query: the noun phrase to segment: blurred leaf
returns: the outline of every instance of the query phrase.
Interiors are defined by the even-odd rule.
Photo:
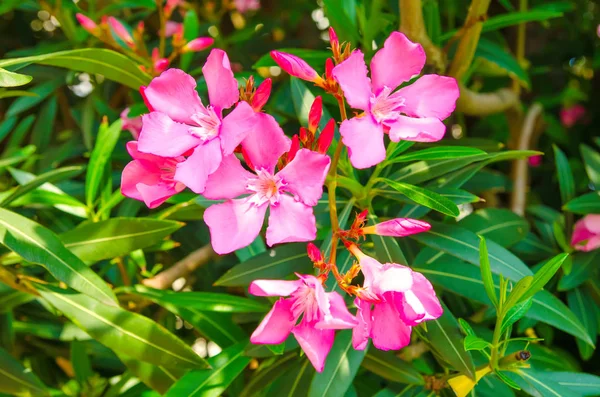
[[[476,211],[466,217],[460,221],[460,226],[476,233],[482,235],[504,247],[510,247],[523,239],[529,231],[529,224],[526,219],[507,209],[491,208],[486,208]]]
[[[327,58],[331,57],[332,55],[331,51],[305,49],[299,48],[279,48],[277,51],[288,53],[299,57],[305,61],[311,66],[317,70],[323,70]],[[258,61],[256,61],[252,67],[254,69],[261,67],[269,67],[278,66],[269,53],[267,53],[261,57]]]
[[[527,73],[521,66],[517,60],[503,47],[493,42],[482,37],[477,44],[477,49],[475,55],[485,59],[495,64],[506,71],[511,78],[516,79],[525,87],[528,88],[531,86],[531,82]]]
[[[281,357],[277,357],[274,361],[265,362],[257,370],[253,372],[251,377],[246,383],[243,390],[238,397],[249,397],[254,396],[268,388],[273,382],[273,380],[285,373],[296,363],[298,358],[297,354],[293,352]],[[304,386],[304,390],[306,390],[306,386]]]
[[[27,96],[32,97],[37,96],[37,94],[29,92],[30,91],[20,90],[4,90],[0,89],[0,99],[4,98],[17,97]]]
[[[597,339],[598,323],[595,307],[597,306],[592,296],[583,288],[575,288],[567,293],[567,301],[569,307],[587,330],[588,334],[594,343]],[[594,353],[595,349],[591,346],[577,339],[576,341],[582,358],[585,360],[589,360]]]
[[[36,151],[36,147],[32,145],[29,145],[22,148],[15,152],[9,157],[4,158],[0,159],[0,170],[4,169],[5,167],[13,165],[26,160],[31,157],[32,154]]]
[[[127,369],[139,379],[154,390],[162,394],[166,393],[168,389],[186,373],[186,370],[181,368],[167,368],[163,366],[157,366],[122,354],[118,354],[119,359],[126,365]]]
[[[392,352],[386,352],[373,348],[368,351],[362,362],[361,366],[379,376],[390,381],[406,384],[423,385],[425,384],[423,377],[410,363],[405,362],[399,358]]]
[[[71,344],[71,361],[77,382],[83,385],[93,374],[93,372],[91,364],[90,359],[83,343],[78,341],[73,341]]]
[[[178,338],[151,320],[138,314],[129,312],[119,307],[106,305],[89,297],[70,290],[65,290],[47,285],[35,284],[42,297],[87,333],[99,342],[112,349],[133,358],[160,366],[171,367],[191,368],[206,367],[206,362]]]
[[[202,370],[190,371],[171,387],[165,395],[174,397],[181,396],[186,396],[193,397],[197,396],[208,397],[216,397],[221,396],[234,379],[240,375],[251,359],[242,355],[248,342],[244,341],[230,347],[215,356],[208,359],[208,363],[212,369],[208,370]]]
[[[187,43],[188,42],[200,36],[200,24],[197,13],[193,9],[189,9],[185,14],[183,20],[183,36]],[[186,53],[180,55],[180,68],[186,72],[189,68],[193,60],[194,52]]]
[[[583,215],[592,213],[595,214],[600,214],[600,192],[591,192],[578,197],[563,205],[563,209],[574,213]]]
[[[37,96],[26,96],[20,97],[11,103],[6,112],[6,117],[14,116],[28,110],[42,102],[58,88],[63,83],[63,79],[54,79],[37,85],[29,90],[29,92],[34,94]],[[0,64],[4,61],[0,60]]]
[[[236,250],[235,253],[239,260],[243,262],[259,254],[268,251],[263,240],[262,236],[259,235],[251,244],[246,247]]]
[[[5,291],[0,294],[0,313],[8,312],[22,304],[27,303],[35,299],[35,296],[21,291],[9,289],[8,291]]]
[[[323,3],[326,17],[330,20],[331,26],[335,29],[340,41],[350,41],[355,43],[356,45],[359,38],[356,22],[356,0],[324,0]]]
[[[110,160],[111,155],[118,140],[121,131],[122,121],[120,118],[109,126],[105,120],[101,123],[95,145],[91,155],[87,169],[85,191],[87,205],[90,209],[94,208],[94,204],[103,179],[104,170],[106,165]]]
[[[46,150],[50,142],[53,135],[53,128],[55,128],[55,123],[58,106],[57,96],[53,96],[42,105],[32,131],[31,139],[31,143],[35,145],[40,151]]]
[[[158,243],[184,225],[179,222],[153,219],[149,218],[114,218],[94,223],[83,223],[76,228],[60,235],[60,239],[68,249],[84,261],[92,263],[100,260],[123,256],[138,249],[142,249]]]
[[[21,363],[15,359],[7,352],[0,347],[0,392],[5,393],[9,393],[13,395],[34,396],[48,396],[50,395],[44,384],[38,378],[33,372],[23,367]]]
[[[444,214],[456,217],[460,212],[457,206],[452,201],[437,193],[410,184],[396,182],[392,180],[383,179],[383,183],[387,184],[390,187],[400,192],[413,201],[419,204],[435,210]]]
[[[307,87],[303,81],[295,77],[291,77],[290,82],[290,87],[292,99],[299,123],[303,126],[307,126],[310,109],[316,97]],[[327,123],[332,117],[327,108],[323,105],[323,114],[320,121],[319,128],[323,129]]]
[[[33,78],[30,76],[16,73],[8,71],[4,69],[0,68],[0,87],[16,87],[28,84]]]
[[[558,291],[565,291],[577,287],[582,284],[587,280],[591,278],[593,273],[597,268],[600,261],[600,250],[595,250],[590,252],[578,252],[572,255],[573,265],[573,269],[570,273],[563,276],[559,282],[558,287]]]
[[[321,373],[317,373],[312,380],[308,393],[308,397],[332,397],[343,396],[351,385],[362,361],[366,354],[366,350],[354,350],[352,347],[352,330],[344,330],[337,333],[333,346],[326,360],[325,367]]]
[[[58,280],[73,288],[110,305],[116,305],[117,299],[106,283],[93,271],[89,268],[76,256],[67,249],[53,232],[30,220],[16,213],[0,208],[0,237],[2,243],[29,262],[40,264],[45,268]]]
[[[267,395],[269,397],[278,397],[282,396],[291,397],[306,397],[307,393],[306,386],[315,375],[315,369],[307,358],[299,360],[298,364],[290,369],[276,380],[270,388]]]
[[[565,204],[574,198],[575,194],[575,184],[573,174],[567,158],[563,152],[555,145],[553,145],[554,152],[555,156],[555,160],[558,176],[559,185],[561,198],[562,203]]]
[[[580,150],[583,158],[586,171],[591,183],[594,185],[595,189],[600,189],[600,153],[594,150],[590,147],[584,144],[580,144]]]
[[[392,164],[402,162],[408,162],[418,160],[432,160],[453,159],[474,156],[483,155],[487,154],[485,152],[476,148],[459,146],[439,146],[416,151],[396,157],[392,160],[388,160],[388,164]]]

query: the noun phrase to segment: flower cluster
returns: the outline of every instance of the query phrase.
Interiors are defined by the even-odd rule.
[[[347,146],[350,161],[355,168],[371,167],[385,159],[384,133],[393,141],[406,140],[429,142],[441,139],[446,129],[442,122],[452,111],[459,93],[454,78],[426,74],[411,85],[396,89],[419,74],[425,62],[424,50],[396,31],[392,34],[371,61],[371,79],[368,75],[363,53],[339,42],[332,29],[330,33],[333,58],[327,61],[323,77],[299,57],[274,51],[272,57],[287,73],[312,82],[339,101],[342,118],[340,128],[341,142],[337,142],[333,159],[327,154],[334,138],[336,123],[332,118],[320,128],[324,101],[318,96],[310,108],[307,125],[301,127],[299,134],[288,138],[273,116],[262,111],[270,95],[271,82],[269,78],[256,87],[252,77],[240,88],[233,74],[227,54],[218,48],[211,51],[202,69],[208,92],[208,101],[203,103],[197,92],[195,79],[179,69],[168,69],[139,90],[150,112],[138,118],[129,118],[127,109],[121,116],[136,140],[128,143],[127,148],[133,159],[123,170],[121,191],[124,195],[144,202],[152,209],[186,188],[211,200],[220,200],[205,210],[204,220],[210,230],[211,244],[217,253],[226,254],[247,246],[260,235],[267,212],[266,242],[269,246],[290,242],[310,242],[316,239],[317,227],[313,209],[321,198],[326,180],[336,180],[338,161],[343,148]],[[337,329],[352,329],[354,349],[364,349],[371,338],[375,347],[384,350],[399,349],[410,343],[412,327],[441,315],[442,307],[430,282],[422,275],[401,264],[380,262],[361,251],[360,244],[367,234],[401,237],[429,230],[430,224],[419,220],[398,218],[368,226],[366,210],[359,213],[349,229],[334,228],[331,253],[328,259],[313,243],[308,243],[308,255],[314,264],[316,275],[297,274],[297,280],[255,280],[250,284],[249,293],[256,296],[280,297],[250,338],[255,344],[280,344],[292,333],[317,371],[322,371]],[[343,275],[336,266],[335,252],[339,241],[358,261]],[[342,295],[337,291],[325,292],[323,284],[330,275],[334,277],[340,290],[355,298],[356,314],[350,312]],[[354,117],[346,119],[345,102],[358,111]],[[364,280],[361,285],[355,281],[361,273]],[[172,26],[173,36],[177,36],[179,27]],[[328,192],[335,199],[335,189]]]

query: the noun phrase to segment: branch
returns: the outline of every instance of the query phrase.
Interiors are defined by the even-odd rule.
[[[457,110],[469,115],[476,116],[482,116],[502,112],[508,109],[515,107],[519,104],[519,99],[518,95],[508,88],[503,88],[493,92],[482,93],[473,91],[461,84],[460,86],[460,96],[457,102]]]
[[[149,287],[160,289],[165,289],[170,288],[174,281],[182,277],[186,277],[200,267],[207,263],[217,255],[209,244],[195,251],[194,251],[171,267],[163,271],[151,278],[142,281],[143,284]]]
[[[420,43],[425,51],[427,56],[427,63],[434,66],[438,71],[443,71],[446,66],[445,54],[431,40],[427,34],[423,17],[422,4],[422,0],[399,0],[400,14],[400,31],[404,33],[411,41]]]

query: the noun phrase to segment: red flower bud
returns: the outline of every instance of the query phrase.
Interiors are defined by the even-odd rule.
[[[135,48],[136,46],[134,41],[127,28],[119,21],[113,17],[109,17],[108,22],[114,33],[118,37],[125,42],[125,44],[131,48]]]
[[[306,144],[308,140],[309,133],[307,129],[303,127],[301,127],[300,130],[300,141],[304,144]]]
[[[322,114],[322,100],[321,96],[317,96],[314,101],[309,112],[308,123],[308,128],[311,133],[315,133],[320,121]]]
[[[300,143],[297,134],[292,137],[292,140],[290,148],[290,149],[287,155],[287,161],[290,162],[292,161],[300,148]]]
[[[315,70],[310,65],[300,58],[291,54],[277,51],[271,51],[271,56],[280,67],[289,74],[304,80],[313,82],[317,82],[322,79]]]
[[[157,73],[161,73],[167,69],[169,64],[169,60],[165,58],[160,58],[154,62],[154,71]]]
[[[321,252],[319,248],[317,247],[312,243],[308,243],[307,246],[307,253],[312,262],[321,262],[323,261],[323,257]]]
[[[321,132],[318,139],[317,146],[317,151],[320,153],[325,154],[328,150],[332,142],[334,136],[335,128],[335,119],[330,119],[323,130]]]
[[[333,49],[337,47],[339,47],[339,41],[336,33],[333,27],[330,27],[329,30],[329,36],[331,48]]]
[[[262,82],[257,88],[253,96],[251,105],[253,109],[257,112],[261,110],[268,100],[270,96],[272,84],[272,79],[268,78]]]
[[[332,71],[334,67],[335,66],[333,61],[331,58],[327,58],[326,60],[325,67],[325,71],[326,79],[329,81],[333,81],[333,78]]]
[[[213,45],[214,39],[207,37],[199,37],[192,40],[185,45],[182,50],[183,53],[190,52],[196,52],[201,51],[208,48]]]

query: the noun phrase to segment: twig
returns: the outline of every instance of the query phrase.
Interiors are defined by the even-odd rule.
[[[503,88],[493,92],[485,93],[481,93],[473,91],[461,84],[460,89],[461,93],[457,103],[457,110],[468,115],[477,116],[482,116],[502,112],[519,105],[519,96],[513,91],[507,88]]]
[[[208,262],[217,255],[210,244],[194,251],[171,267],[163,271],[151,278],[142,281],[143,284],[149,287],[160,289],[165,289],[170,288],[174,281],[182,277],[186,277],[200,267]]]

